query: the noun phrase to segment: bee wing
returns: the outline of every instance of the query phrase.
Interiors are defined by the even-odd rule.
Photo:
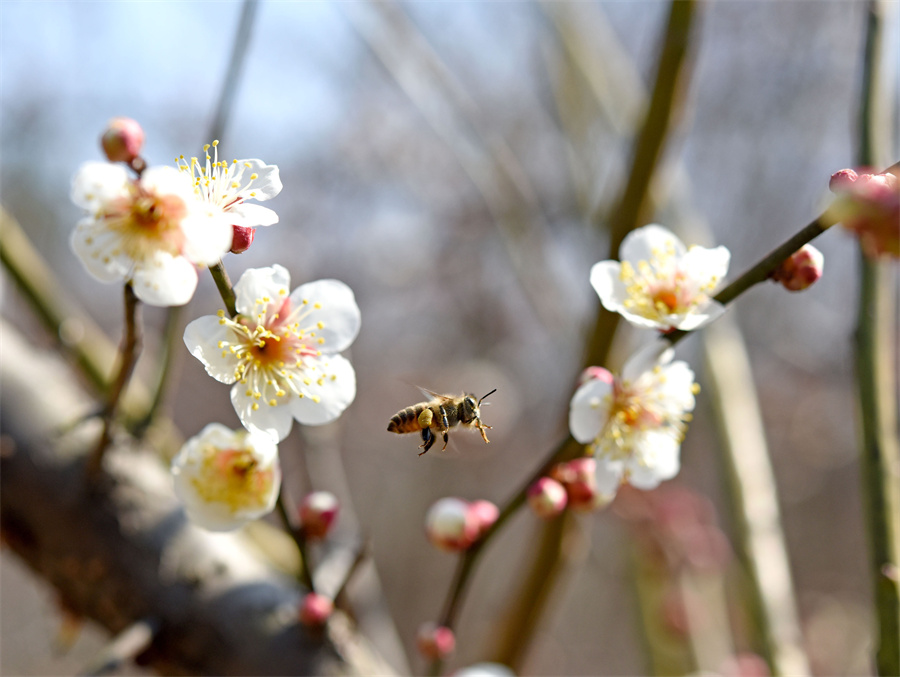
[[[423,395],[429,399],[437,399],[443,401],[449,401],[454,398],[451,396],[443,395],[422,387],[418,385],[417,387]]]

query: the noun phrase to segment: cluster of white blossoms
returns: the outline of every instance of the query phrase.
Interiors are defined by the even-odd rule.
[[[672,362],[673,351],[665,340],[659,338],[630,357],[619,377],[593,367],[571,400],[569,422],[571,435],[586,446],[596,460],[596,489],[602,506],[612,500],[623,482],[641,489],[650,489],[678,474],[680,447],[698,390],[692,370],[682,361]],[[711,297],[727,271],[731,253],[724,247],[709,249],[698,247],[687,248],[673,233],[656,224],[631,231],[621,245],[621,261],[602,261],[592,267],[590,280],[605,308],[617,313],[636,326],[655,329],[665,333],[675,330],[694,330],[720,316],[726,309]]]
[[[337,354],[349,347],[359,332],[361,317],[352,289],[338,280],[322,280],[302,285],[291,292],[289,272],[280,265],[247,270],[235,286],[237,316],[230,318],[222,310],[215,316],[205,316],[191,322],[185,330],[184,341],[190,351],[216,380],[232,385],[231,402],[247,430],[263,432],[280,441],[289,433],[294,419],[306,425],[320,425],[336,420],[356,396],[355,370],[347,359]]]
[[[215,422],[185,444],[170,464],[176,491],[190,519],[203,528],[219,531],[235,529],[272,511],[281,485],[277,443],[289,433],[294,419],[313,426],[335,420],[356,397],[354,367],[339,353],[351,344],[360,328],[360,312],[350,288],[337,280],[319,280],[290,291],[288,270],[278,265],[245,272],[235,287],[237,316],[230,318],[223,312],[191,321],[184,334],[185,345],[215,379],[233,385],[231,399],[245,430],[233,431]],[[100,281],[130,284],[139,300],[158,306],[181,306],[191,300],[198,282],[198,267],[215,264],[228,252],[243,252],[253,240],[253,228],[278,223],[275,211],[251,202],[271,199],[283,190],[278,168],[256,159],[218,161],[218,141],[204,147],[205,159],[178,157],[175,167],[147,167],[139,154],[145,138],[139,124],[127,118],[111,120],[101,142],[110,162],[87,162],[75,173],[70,196],[87,213],[77,224],[70,242],[89,272]]]
[[[213,265],[232,247],[233,226],[263,226],[278,222],[276,213],[257,205],[245,204],[248,199],[266,200],[278,194],[282,187],[277,167],[266,165],[258,160],[236,160],[226,168],[223,163],[211,162],[207,152],[205,167],[194,158],[187,167],[151,166],[134,179],[124,165],[105,162],[89,162],[82,165],[73,178],[70,199],[87,213],[77,224],[71,239],[72,247],[91,275],[103,282],[126,282],[131,284],[137,297],[151,306],[182,306],[191,299],[198,283],[197,266]]]

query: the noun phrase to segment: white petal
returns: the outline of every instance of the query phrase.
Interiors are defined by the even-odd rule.
[[[126,280],[130,275],[133,261],[122,253],[114,256],[109,253],[116,249],[120,239],[118,235],[107,229],[102,221],[95,221],[93,217],[86,217],[79,221],[71,236],[70,242],[73,250],[91,275],[102,282],[107,283]]]
[[[726,276],[730,261],[730,252],[726,247],[722,246],[711,249],[695,246],[689,249],[682,259],[681,266],[692,278],[704,284],[714,278],[720,281]]]
[[[185,236],[183,251],[184,256],[197,264],[212,265],[222,258],[230,249],[232,245],[233,228],[224,214],[220,210],[212,209],[203,203],[199,209],[194,209],[181,221],[181,229]]]
[[[659,388],[660,395],[665,401],[670,402],[672,407],[680,412],[693,411],[695,404],[695,398],[693,393],[694,373],[684,361],[676,361],[665,367],[664,373],[665,377]]]
[[[635,381],[644,373],[651,371],[657,366],[668,364],[674,355],[674,350],[669,342],[664,339],[658,338],[638,349],[626,362],[622,371],[622,378],[627,381]]]
[[[275,211],[260,205],[245,203],[239,203],[229,208],[225,213],[230,223],[234,225],[245,227],[260,227],[272,225],[279,222],[279,217]]]
[[[261,309],[257,307],[256,301],[265,298],[277,299],[281,296],[280,291],[289,292],[290,280],[290,275],[284,267],[277,264],[273,266],[246,270],[234,287],[236,296],[236,309],[239,314],[254,317]]]
[[[336,353],[348,348],[358,334],[361,322],[360,311],[351,288],[341,281],[327,279],[313,282],[302,285],[291,293],[292,308],[298,309],[304,307],[310,310],[303,321],[304,325],[322,323],[323,327],[314,329],[317,338],[325,339],[320,348],[323,352]],[[316,303],[322,307],[315,308]]]
[[[658,320],[647,318],[641,315],[636,314],[627,309],[617,310],[624,319],[636,327],[659,330],[668,330],[674,325],[670,322],[666,321],[662,322]]]
[[[612,391],[612,386],[600,380],[592,380],[582,385],[575,393],[570,403],[569,420],[569,426],[571,434],[579,443],[586,444],[592,442],[597,436],[605,423],[608,416],[608,406],[607,397]]]
[[[198,199],[195,194],[192,180],[188,173],[167,165],[149,167],[141,175],[140,183],[145,190],[161,195],[175,195],[181,198],[190,209],[191,202]]]
[[[184,342],[191,354],[203,364],[208,374],[218,381],[226,384],[235,383],[237,361],[232,355],[218,347],[219,341],[231,339],[231,330],[221,324],[219,318],[215,316],[205,316],[197,319],[188,324],[184,333]]]
[[[641,439],[635,442],[638,447],[635,454],[630,460],[628,465],[629,473],[629,483],[634,487],[645,490],[655,488],[660,482],[674,477],[680,469],[680,460],[679,456],[680,444],[670,435],[664,432],[655,432],[651,431],[644,434]]]
[[[667,251],[671,247],[678,258],[687,251],[681,240],[665,227],[656,224],[652,224],[631,231],[624,239],[619,249],[619,260],[628,261],[636,266],[640,260],[650,261],[654,256],[654,251]]]
[[[87,162],[82,165],[73,177],[71,186],[70,197],[75,204],[93,213],[114,199],[128,196],[129,175],[123,166],[116,164],[101,162]]]
[[[597,493],[601,495],[606,503],[610,502],[616,495],[622,480],[625,467],[624,461],[610,461],[602,458],[598,458],[596,464],[596,468],[595,472]]]
[[[289,404],[285,401],[281,401],[277,406],[272,406],[247,394],[246,384],[236,383],[232,388],[230,394],[231,400],[235,410],[245,428],[251,432],[264,434],[277,441],[283,440],[290,432],[293,422],[293,416]],[[255,410],[254,405],[259,405]]]
[[[182,256],[174,257],[167,253],[159,252],[150,260],[137,264],[134,270],[132,281],[135,295],[146,304],[157,306],[177,306],[184,305],[192,298],[198,282],[198,273],[194,265]]]
[[[625,308],[623,302],[628,297],[627,286],[620,280],[621,264],[615,261],[603,261],[597,263],[592,267],[590,275],[590,282],[599,296],[603,306],[612,312],[622,312]]]
[[[711,322],[719,318],[726,312],[727,308],[716,301],[710,300],[701,310],[697,310],[687,315],[678,322],[671,325],[678,329],[686,331],[694,330]]]
[[[300,423],[308,425],[322,425],[336,420],[353,401],[356,394],[356,381],[355,372],[350,362],[340,355],[328,355],[313,363],[317,369],[310,373],[313,383],[308,390],[320,398],[319,403],[309,397],[291,399],[290,405],[293,415]],[[317,382],[317,377],[321,377],[321,385]]]
[[[238,160],[238,164],[243,167],[246,163],[251,166],[244,169],[242,180],[249,179],[249,173],[257,173],[257,178],[251,182],[248,188],[240,190],[239,195],[245,199],[253,199],[259,201],[265,201],[279,194],[283,188],[277,165],[268,165],[258,159]]]

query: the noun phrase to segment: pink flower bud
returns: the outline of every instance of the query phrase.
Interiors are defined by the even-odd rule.
[[[308,627],[315,628],[323,626],[327,621],[334,609],[333,601],[329,598],[325,596],[314,592],[310,592],[304,596],[300,606],[299,615],[299,619],[302,624]]]
[[[121,162],[130,163],[139,157],[144,141],[144,132],[139,124],[133,119],[122,117],[116,117],[109,121],[106,129],[101,137],[101,145],[108,159],[112,162]]]
[[[610,499],[599,492],[597,488],[596,471],[596,460],[589,457],[581,457],[555,466],[551,472],[552,477],[563,484],[568,496],[568,507],[575,511],[584,512],[592,511],[606,505]]]
[[[430,660],[434,660],[443,659],[455,649],[455,636],[452,630],[445,626],[439,626],[431,622],[422,624],[418,630],[416,639],[419,652],[426,658]]]
[[[852,169],[844,169],[837,172],[832,175],[829,184],[829,189],[833,192],[838,193],[849,189],[850,185],[856,181],[858,177],[857,172]]]
[[[537,516],[544,519],[551,519],[562,513],[566,506],[568,499],[565,487],[555,479],[548,477],[542,477],[529,487],[527,494],[527,500],[530,507]]]
[[[497,506],[491,502],[486,500],[477,500],[469,504],[469,510],[470,516],[474,519],[478,526],[478,535],[476,539],[483,535],[492,526],[499,516],[499,510]]]
[[[884,254],[900,259],[900,182],[895,175],[886,172],[881,174],[858,173],[851,170],[843,170],[833,176],[829,186],[838,196],[829,208],[829,216],[842,223],[845,228],[855,233],[859,239],[862,250],[867,257],[874,258]]]
[[[459,551],[468,549],[478,537],[480,532],[480,522],[476,514],[470,511],[468,502],[458,498],[447,497],[439,500],[432,505],[426,516],[426,533],[429,540],[437,547],[446,551]]]
[[[339,503],[337,499],[332,493],[325,491],[318,491],[308,494],[301,503],[300,514],[301,528],[308,539],[320,539],[325,537],[328,533],[339,512]]]
[[[230,252],[234,254],[241,254],[249,249],[255,236],[255,228],[239,226],[232,226],[233,230],[233,236],[232,245]]]
[[[807,288],[817,281],[823,274],[824,257],[821,252],[811,245],[806,244],[782,263],[780,267],[774,271],[771,277],[789,291],[801,291]]]
[[[610,371],[602,367],[596,366],[590,366],[583,371],[579,377],[578,382],[578,386],[583,385],[589,381],[596,380],[600,380],[611,385],[614,381],[614,376]]]

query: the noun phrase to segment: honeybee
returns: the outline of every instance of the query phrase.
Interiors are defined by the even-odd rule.
[[[473,394],[451,395],[444,395],[421,389],[424,394],[431,396],[431,400],[413,405],[398,412],[391,418],[387,431],[400,434],[420,432],[423,442],[419,447],[422,451],[419,455],[425,454],[434,444],[438,433],[442,434],[443,442],[442,451],[446,449],[449,438],[449,429],[458,425],[477,429],[486,443],[490,443],[484,430],[492,428],[482,423],[479,409],[482,401],[495,392],[496,388],[477,400]]]

